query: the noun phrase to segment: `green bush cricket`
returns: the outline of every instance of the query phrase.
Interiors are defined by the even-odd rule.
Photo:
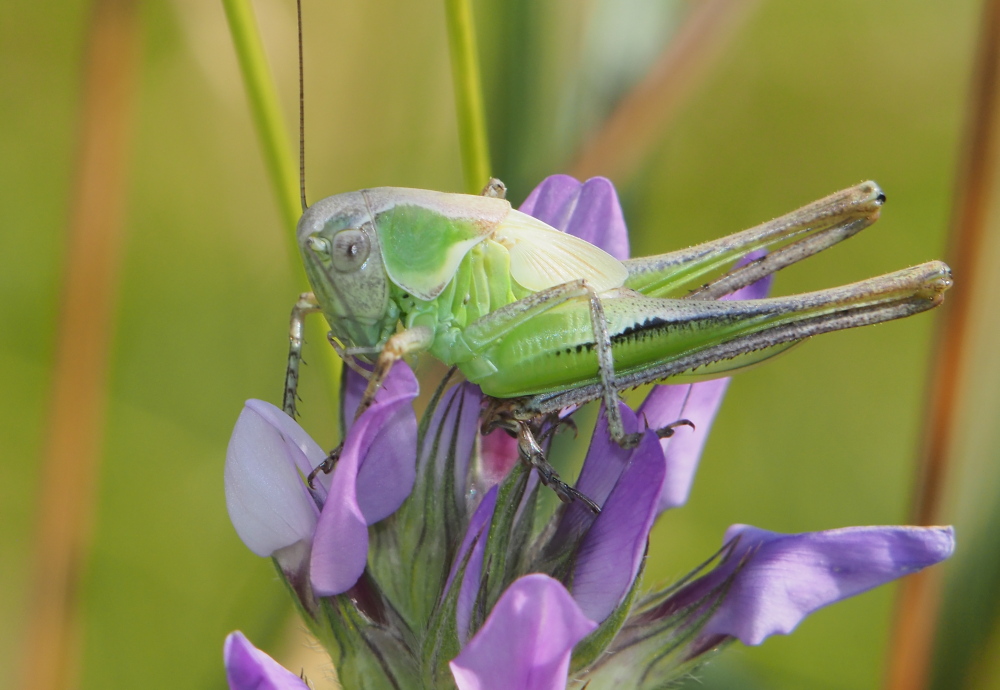
[[[563,409],[602,399],[612,439],[624,447],[637,445],[642,433],[625,434],[618,404],[618,393],[648,383],[723,376],[767,359],[814,335],[901,318],[938,306],[952,283],[949,267],[938,260],[846,286],[788,297],[741,301],[716,300],[856,234],[876,221],[886,198],[875,182],[863,182],[743,232],[667,254],[620,261],[599,248],[510,207],[503,182],[491,178],[479,196],[403,188],[376,188],[330,196],[307,207],[305,195],[304,98],[301,4],[298,0],[300,191],[303,211],[296,236],[312,292],[302,294],[292,310],[283,410],[294,418],[305,315],[322,311],[331,329],[328,339],[346,364],[369,380],[355,417],[368,408],[395,361],[423,351],[458,370],[493,400],[481,421],[484,432],[498,427],[518,436],[520,455],[564,501],[580,499],[597,513],[598,505],[562,481],[547,462],[535,436],[538,419],[556,418]],[[309,485],[320,471],[330,473],[340,452],[337,448],[308,476]],[[762,250],[766,255],[712,279],[745,255]],[[663,438],[688,420],[679,420],[656,431]],[[371,373],[357,365],[355,358],[374,366]]]
[[[637,443],[639,434],[625,434],[618,409],[618,392],[640,385],[681,377],[719,377],[772,356],[813,335],[900,318],[937,306],[952,283],[949,268],[938,260],[842,287],[793,296],[747,301],[715,301],[720,297],[856,234],[876,220],[886,197],[872,181],[830,195],[789,214],[734,235],[659,256],[619,261],[600,249],[513,209],[503,197],[503,185],[493,180],[480,196],[398,188],[377,188],[328,197],[307,208],[298,225],[298,241],[313,292],[303,294],[293,310],[284,410],[294,416],[303,318],[307,313],[321,311],[331,327],[330,341],[350,366],[355,357],[374,366],[358,415],[368,406],[395,360],[422,351],[457,369],[494,399],[483,428],[500,427],[518,435],[523,456],[564,500],[587,499],[560,481],[547,464],[532,434],[530,421],[591,400],[603,399],[611,436],[624,447]],[[765,248],[769,254],[709,280],[744,255]],[[316,471],[331,469],[336,453]],[[668,436],[674,424],[659,432]]]

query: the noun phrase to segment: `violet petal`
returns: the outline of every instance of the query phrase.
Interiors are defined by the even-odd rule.
[[[532,574],[516,580],[499,599],[483,626],[450,665],[458,690],[486,690],[516,688],[524,690],[561,690],[566,687],[568,669],[573,646],[598,626],[585,616],[560,582],[546,575]]]
[[[297,676],[284,668],[265,653],[253,646],[241,632],[237,631],[227,636],[224,646],[224,659],[227,679],[230,690],[308,690],[307,684]]]
[[[563,174],[555,174],[547,177],[534,188],[519,208],[520,211],[543,221],[556,228],[564,231],[570,217],[575,200],[579,195],[582,183],[572,176]]]
[[[585,240],[621,260],[628,258],[629,248],[627,232],[623,215],[615,188],[608,179],[600,177],[592,178],[583,183],[567,175],[553,175],[542,181],[529,195],[519,210],[547,223],[556,228]]]
[[[368,524],[374,524],[395,512],[412,491],[416,474],[417,419],[411,403],[419,392],[418,382],[411,369],[404,362],[398,362],[393,368],[383,387],[376,396],[376,401],[371,408],[379,410],[369,432],[370,443],[362,445],[363,455],[356,481],[356,491],[360,508]]]
[[[672,436],[660,439],[666,466],[666,476],[658,507],[659,512],[683,505],[687,502],[700,458],[715,417],[729,384],[729,377],[691,384],[655,386],[639,409],[639,414],[645,416],[650,428],[656,429],[685,418],[694,424],[694,428],[683,426],[676,427]]]
[[[353,423],[357,408],[367,387],[368,381],[345,364],[342,368],[341,403],[340,407],[344,430],[349,430]]]
[[[725,542],[740,537],[730,557],[715,570],[691,585],[707,592],[706,585],[719,584],[735,570],[739,569],[723,601],[700,634],[701,638],[720,635],[737,637],[746,645],[758,645],[772,634],[788,634],[809,614],[822,607],[865,591],[949,558],[954,551],[954,533],[951,527],[918,527],[894,526],[854,527],[802,534],[781,534],[745,525],[735,525],[726,530]]]
[[[227,509],[237,533],[252,552],[265,557],[284,547],[312,538],[319,512],[299,473],[310,464],[303,449],[311,455],[325,455],[294,421],[275,407],[260,401],[248,401],[237,421],[228,446],[224,474]]]
[[[456,618],[458,637],[463,644],[467,641],[469,625],[474,604],[479,593],[483,562],[490,524],[495,510],[498,488],[495,484],[485,495],[473,514],[462,543],[456,555],[442,596],[446,596],[454,579],[466,558],[468,558],[456,605]],[[468,555],[471,548],[472,554]]]
[[[634,453],[634,449],[624,449],[610,438],[607,417],[602,406],[599,413],[597,423],[575,488],[592,500],[599,506],[603,506],[628,466]],[[581,501],[575,501],[565,507],[554,537],[550,541],[550,551],[580,538],[594,523],[596,517]],[[618,403],[625,433],[630,434],[638,430],[636,415],[625,403]]]
[[[405,363],[399,362],[394,366],[387,383],[379,393],[374,404],[357,420],[348,433],[339,459],[332,475],[328,497],[317,523],[311,556],[311,582],[316,593],[322,596],[342,593],[354,585],[363,572],[367,560],[368,538],[367,526],[391,513],[404,501],[413,485],[413,470],[400,470],[405,476],[398,478],[384,476],[375,470],[364,483],[359,480],[363,463],[373,462],[376,469],[415,463],[415,429],[405,428],[399,431],[399,438],[386,441],[380,439],[398,432],[387,425],[396,422],[399,411],[407,409],[417,392],[415,378]],[[381,458],[373,456],[381,450],[398,452],[402,458]],[[408,439],[412,445],[403,448]]]
[[[310,577],[313,588],[317,595],[332,595],[344,592],[355,584],[363,572],[367,561],[368,539],[367,523],[358,503],[355,489],[360,460],[356,442],[345,446],[334,472],[328,497],[318,523],[312,551]],[[364,425],[364,416],[355,423],[352,431]]]
[[[464,383],[450,389],[443,394],[435,409],[421,448],[420,462],[421,472],[429,472],[436,487],[442,487],[446,484],[444,475],[449,457],[453,457],[454,465],[453,481],[456,504],[463,505],[467,484],[468,467],[478,433],[482,394],[478,386]]]
[[[657,514],[657,507],[665,472],[662,452],[655,434],[648,431],[632,454],[628,466],[604,503],[601,512],[582,541],[577,553],[572,586],[573,597],[590,620],[602,621],[615,610],[630,590],[646,550],[648,535]]]
[[[631,449],[624,449],[610,437],[605,409],[602,404],[598,419],[577,484],[578,489],[600,505],[607,498],[618,482],[621,475],[627,466],[631,453]],[[639,431],[639,422],[636,413],[623,403],[619,402],[619,408],[625,434],[631,434]]]
[[[296,421],[279,408],[272,404],[261,400],[251,399],[246,401],[245,406],[256,412],[276,429],[283,437],[285,443],[298,450],[300,454],[292,454],[296,460],[299,471],[306,475],[316,464],[326,458],[326,453]]]

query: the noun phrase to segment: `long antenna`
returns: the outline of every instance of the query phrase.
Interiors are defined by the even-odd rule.
[[[298,51],[299,83],[299,170],[300,198],[303,213],[308,208],[305,185],[305,145],[304,140],[305,136],[304,113],[304,74],[302,14],[302,0],[297,0]]]

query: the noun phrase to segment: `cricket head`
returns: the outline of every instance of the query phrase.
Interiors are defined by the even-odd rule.
[[[378,237],[362,192],[352,192],[329,197],[316,202],[305,211],[297,226],[297,239],[310,284],[334,335],[347,347],[375,347],[383,334],[389,326],[389,280],[384,265]]]

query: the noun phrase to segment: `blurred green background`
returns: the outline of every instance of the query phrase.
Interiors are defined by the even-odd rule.
[[[249,554],[230,526],[223,503],[222,468],[227,440],[244,398],[280,400],[289,309],[301,286],[262,163],[220,3],[209,0],[150,0],[142,4],[142,51],[127,197],[127,224],[94,540],[83,582],[82,688],[224,688],[221,651],[224,634],[238,627],[263,648],[280,656],[291,606],[268,561]],[[877,179],[890,200],[877,227],[778,278],[778,294],[818,290],[943,256],[979,9],[974,1],[842,0],[830,3],[762,0],[633,171],[617,178],[636,255],[669,250],[748,227],[863,179]],[[654,531],[646,581],[672,580],[715,551],[728,524],[743,522],[787,532],[906,522],[917,452],[934,316],[926,314],[905,321],[822,337],[735,380],[715,427],[688,507],[665,514]],[[79,116],[81,64],[89,4],[71,0],[6,0],[0,16],[0,363],[0,686],[9,687],[19,670],[36,512],[54,351]],[[307,156],[310,199],[367,186],[393,185],[463,190],[442,3],[306,0]],[[513,0],[475,3],[494,168],[516,204],[547,174],[568,170],[581,143],[667,44],[688,3]],[[877,688],[882,682],[894,589],[888,586],[815,614],[793,636],[772,638],[759,649],[734,648],[699,674],[703,688]],[[965,401],[969,466],[953,492],[960,551],[999,520],[984,507],[997,499],[997,366],[988,311],[981,313],[975,400]],[[255,0],[294,146],[296,83],[294,4],[283,0]],[[326,444],[333,438],[326,378],[306,376],[303,424]],[[966,688],[1000,687],[986,653],[972,651]],[[947,638],[975,628],[1000,657],[995,623],[951,618]]]

